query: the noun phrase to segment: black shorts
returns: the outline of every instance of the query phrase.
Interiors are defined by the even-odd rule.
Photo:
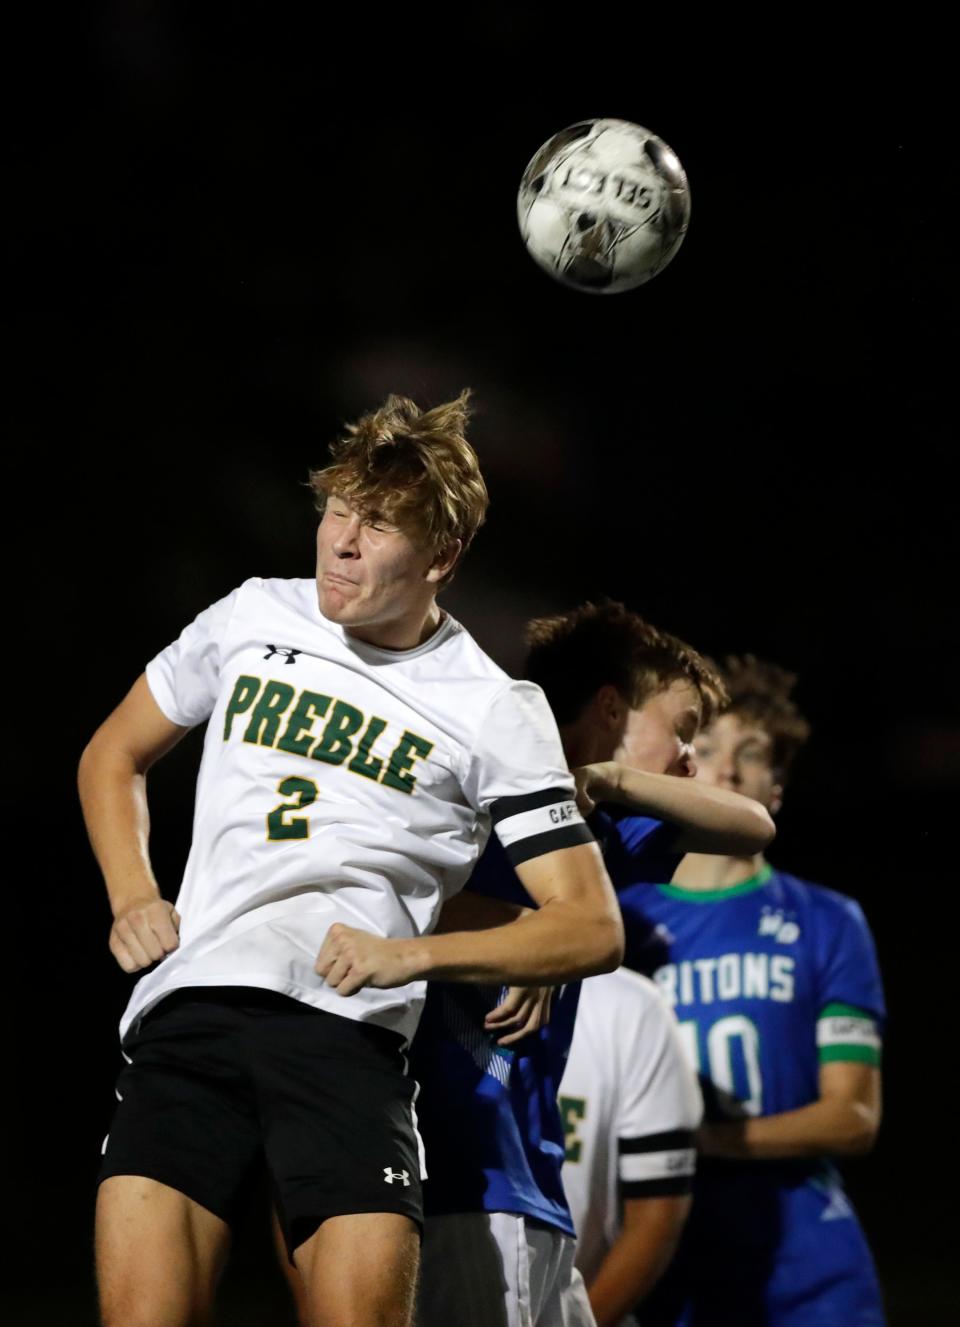
[[[142,1175],[173,1187],[232,1225],[247,1192],[247,1183],[263,1158],[270,1176],[281,1224],[290,1254],[330,1216],[383,1211],[407,1215],[422,1228],[420,1148],[412,1111],[415,1083],[406,1075],[402,1036],[380,1026],[324,1012],[284,996],[252,988],[182,989],[166,997],[128,1032],[122,1047],[129,1061],[117,1079],[118,1104],[104,1150],[99,1180],[116,1175]]]

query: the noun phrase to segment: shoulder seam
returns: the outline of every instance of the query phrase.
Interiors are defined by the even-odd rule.
[[[473,762],[475,752],[486,716],[496,700],[514,684],[515,679],[507,677],[495,691],[483,709],[478,719],[475,733],[469,749],[466,755],[466,767],[465,776]]]

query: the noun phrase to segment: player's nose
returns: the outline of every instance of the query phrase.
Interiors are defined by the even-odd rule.
[[[730,787],[731,785],[728,777],[725,773],[722,764],[712,757],[702,758],[698,760],[694,759],[693,764],[695,770],[702,782],[713,786]]]
[[[332,548],[335,555],[340,558],[347,558],[356,556],[358,552],[359,535],[361,524],[358,515],[354,514],[349,519],[341,525],[333,541]]]

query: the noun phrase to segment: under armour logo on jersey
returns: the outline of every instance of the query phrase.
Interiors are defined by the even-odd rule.
[[[401,1181],[404,1187],[410,1187],[410,1178],[408,1170],[402,1170],[397,1172],[393,1171],[391,1167],[387,1166],[383,1170],[385,1182],[392,1185],[395,1181]]]
[[[265,661],[270,659],[276,655],[284,657],[286,665],[290,665],[295,664],[297,655],[301,654],[302,650],[284,647],[277,647],[269,642],[267,647],[269,652],[264,657]]]

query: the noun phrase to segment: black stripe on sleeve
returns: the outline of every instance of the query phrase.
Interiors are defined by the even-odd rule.
[[[620,1154],[650,1153],[686,1150],[695,1147],[693,1130],[678,1129],[634,1138],[618,1138],[618,1150]]]
[[[692,1191],[694,1177],[690,1175],[638,1181],[620,1181],[619,1192],[623,1198],[649,1198],[687,1195]]]
[[[574,801],[574,794],[570,789],[554,787],[527,794],[500,798],[490,804],[490,815],[494,825],[507,818],[547,806]]]
[[[504,849],[512,865],[516,866],[534,858],[564,848],[594,842],[593,836],[589,828],[583,822],[546,831],[520,839]]]

